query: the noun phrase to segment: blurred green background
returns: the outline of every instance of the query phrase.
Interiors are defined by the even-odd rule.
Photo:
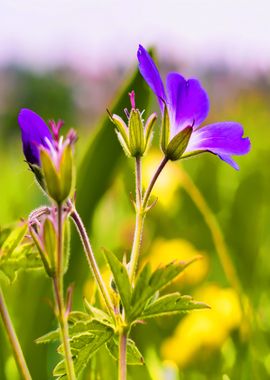
[[[270,218],[269,196],[270,190],[270,106],[270,83],[267,74],[247,76],[236,70],[206,67],[192,75],[200,77],[210,96],[211,108],[207,122],[234,120],[244,125],[246,135],[251,138],[252,148],[248,155],[236,159],[240,166],[240,172],[235,171],[215,156],[204,154],[180,163],[170,163],[162,175],[154,192],[159,198],[158,204],[149,214],[145,228],[142,261],[149,259],[154,267],[175,258],[185,259],[198,254],[202,254],[202,260],[193,265],[171,287],[209,304],[212,310],[195,312],[182,318],[172,317],[137,326],[132,334],[145,358],[145,366],[129,368],[130,379],[186,380],[261,380],[270,378],[270,302],[269,293],[270,271],[270,236],[269,232]],[[65,120],[65,128],[76,127],[79,137],[76,149],[77,177],[77,206],[87,226],[98,260],[107,274],[100,247],[105,246],[120,256],[130,250],[135,215],[128,194],[134,190],[134,162],[123,155],[105,111],[107,107],[123,116],[123,108],[128,105],[128,91],[135,88],[137,104],[148,116],[157,106],[140,76],[125,69],[116,69],[106,76],[92,77],[65,67],[39,73],[14,66],[6,66],[0,73],[2,87],[0,109],[0,227],[5,226],[28,216],[32,209],[48,202],[36,185],[22,154],[17,115],[21,107],[34,109],[46,120],[53,118]],[[55,345],[36,345],[34,340],[56,326],[51,303],[52,295],[50,282],[42,272],[20,272],[12,287],[1,274],[0,280],[9,310],[33,377],[40,380],[51,379],[51,371],[58,359]],[[78,239],[73,229],[71,261],[65,284],[75,283],[74,309],[83,310],[83,296],[93,301],[93,281]],[[19,378],[6,335],[0,322],[0,380],[15,380]],[[83,379],[97,379],[91,375],[93,366],[102,364],[101,379],[114,379],[115,363],[104,349],[91,362]],[[143,161],[143,174],[145,187],[159,161],[159,124],[157,124],[152,148]],[[161,62],[161,69],[181,69],[167,59]],[[112,75],[115,80],[107,81]]]

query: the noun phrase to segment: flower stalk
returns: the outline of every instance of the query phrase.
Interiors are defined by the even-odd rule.
[[[57,264],[55,276],[53,278],[53,285],[56,307],[57,316],[59,324],[60,333],[61,341],[63,345],[65,362],[67,377],[70,380],[76,380],[75,370],[72,358],[70,344],[68,328],[68,312],[66,308],[64,300],[63,283],[63,224],[62,205],[58,203],[57,208],[57,257],[56,264]]]
[[[81,218],[79,214],[70,201],[69,204],[72,208],[70,215],[72,219],[75,224],[81,239],[83,246],[87,259],[89,266],[97,282],[100,291],[104,300],[106,306],[114,321],[115,316],[113,304],[110,296],[102,277],[94,255],[88,236]]]
[[[15,360],[17,364],[18,369],[21,375],[24,380],[32,380],[32,378],[29,371],[19,342],[10,317],[8,311],[2,291],[1,287],[0,290],[0,314],[2,318],[13,352]]]
[[[127,376],[127,334],[125,331],[121,331],[119,335],[119,357],[118,376],[118,380],[126,380]]]

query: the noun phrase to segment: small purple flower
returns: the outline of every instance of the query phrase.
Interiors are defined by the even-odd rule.
[[[51,133],[48,127],[44,121],[39,115],[32,111],[28,109],[22,109],[19,114],[18,118],[18,122],[21,130],[22,141],[23,145],[23,150],[26,160],[28,163],[40,166],[40,152],[39,150],[40,146],[45,148],[49,148],[49,144],[53,142],[53,138]]]
[[[182,158],[204,152],[210,152],[218,156],[234,168],[238,170],[238,165],[232,160],[231,155],[242,155],[248,153],[250,149],[250,142],[248,138],[243,138],[243,128],[239,123],[233,122],[221,122],[208,125],[201,128],[199,126],[204,121],[208,114],[209,108],[209,100],[206,92],[202,87],[199,81],[195,79],[186,80],[184,77],[177,73],[170,73],[167,75],[166,92],[157,67],[147,51],[140,45],[137,54],[139,65],[139,69],[143,77],[157,97],[161,111],[164,116],[165,106],[168,112],[170,124],[169,139],[170,141],[180,132],[184,130],[188,127],[192,127],[192,132],[188,143]]]

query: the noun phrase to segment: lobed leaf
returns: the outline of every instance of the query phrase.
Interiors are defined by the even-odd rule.
[[[0,252],[0,258],[7,255],[11,255],[15,248],[20,244],[24,237],[26,233],[27,229],[27,225],[28,224],[24,223],[23,224],[18,226],[12,230],[11,231],[3,242]]]
[[[172,262],[168,264],[157,269],[150,276],[150,268],[147,264],[138,276],[132,296],[132,308],[130,318],[131,321],[136,319],[140,315],[147,305],[150,299],[154,296],[156,292],[161,290],[169,284],[173,280],[186,268],[200,257],[196,257],[191,260],[187,262],[179,261]]]
[[[95,319],[91,317],[87,314],[82,312],[71,312],[69,318],[69,334],[70,338],[74,338],[79,335],[85,333],[90,333],[96,335],[102,334],[108,331],[113,331],[113,325],[107,321]],[[60,334],[59,329],[50,332],[36,339],[36,344],[44,343],[48,343],[59,339]]]
[[[123,265],[113,253],[105,249],[104,250],[105,256],[113,274],[114,280],[116,284],[120,297],[126,313],[128,315],[130,311],[131,301],[131,297],[132,291],[126,267]]]
[[[144,360],[142,355],[136,345],[134,341],[128,338],[127,343],[127,364],[130,365],[142,365],[144,364]],[[118,341],[114,338],[112,338],[108,343],[107,341],[106,347],[111,355],[115,360],[118,360],[119,356],[119,345]]]
[[[194,301],[192,297],[185,295],[181,296],[177,291],[176,293],[169,294],[161,297],[152,303],[147,306],[144,310],[139,319],[153,318],[168,315],[179,314],[186,313],[192,310],[210,308],[207,304],[200,302]]]
[[[88,363],[91,357],[96,353],[99,348],[103,345],[111,338],[113,334],[113,330],[109,326],[98,332],[86,332],[77,334],[70,339],[70,343],[74,364],[76,374],[78,377]],[[60,376],[61,379],[66,379],[66,371],[64,361],[60,361],[55,367],[53,373],[54,376]],[[61,354],[63,350],[62,345],[59,347],[59,351]]]
[[[4,273],[11,283],[16,279],[17,271],[24,270],[29,270],[40,269],[44,267],[35,246],[31,243],[26,243],[19,246],[12,250],[12,254],[4,255],[6,256],[1,256],[0,261],[0,271]]]
[[[86,310],[90,316],[102,322],[109,323],[113,322],[112,321],[111,316],[102,310],[93,306],[85,299],[84,298],[84,302]]]

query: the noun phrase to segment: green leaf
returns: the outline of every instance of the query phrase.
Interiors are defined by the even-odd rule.
[[[102,322],[109,323],[107,322],[111,323],[112,321],[111,317],[106,313],[102,310],[93,306],[85,299],[84,298],[84,302],[86,310],[89,314],[92,317]]]
[[[0,249],[0,258],[1,260],[3,256],[7,255],[11,255],[15,248],[20,244],[24,237],[26,233],[27,229],[27,223],[23,223],[23,224],[18,226],[12,230],[11,231],[6,238],[3,243]]]
[[[182,297],[180,293],[176,292],[176,293],[169,294],[161,297],[152,303],[147,306],[144,310],[139,319],[153,318],[161,316],[169,315],[186,313],[193,310],[198,309],[202,309],[209,308],[209,306],[201,302],[197,302],[193,300],[191,296],[183,295]]]
[[[10,282],[13,282],[16,278],[17,272],[21,270],[29,270],[40,269],[44,267],[35,246],[31,243],[26,243],[20,245],[13,250],[12,249],[12,254],[1,256],[0,261],[0,270],[6,275]]]
[[[113,325],[108,322],[101,321],[97,319],[91,318],[88,314],[81,312],[71,312],[69,318],[69,333],[70,339],[85,332],[90,333],[96,335],[105,333],[108,331],[113,331]],[[60,333],[59,328],[46,334],[36,339],[35,343],[39,344],[44,343],[48,343],[54,341],[59,340]]]
[[[142,293],[144,292],[150,280],[151,274],[151,268],[149,263],[147,263],[140,272],[136,280],[135,286],[132,295],[132,305],[135,305],[140,301]]]
[[[35,340],[35,343],[40,344],[44,344],[49,343],[54,341],[59,340],[60,332],[59,334],[59,329],[57,329],[55,330],[43,335]]]
[[[78,377],[88,363],[91,357],[96,353],[98,349],[108,341],[112,336],[114,332],[110,327],[103,325],[103,328],[97,328],[98,324],[95,325],[97,329],[80,333],[76,333],[70,340],[71,351],[74,362],[75,372]],[[53,376],[59,376],[63,379],[66,379],[66,373],[65,366],[63,360],[57,364],[53,372]],[[63,348],[61,344],[58,350],[61,354],[63,352]]]
[[[170,263],[165,266],[160,267],[154,271],[152,275],[150,275],[150,271],[148,267],[144,267],[138,278],[137,282],[136,282],[132,297],[132,309],[130,317],[130,321],[136,319],[142,312],[146,306],[150,298],[154,296],[156,292],[161,290],[165,287],[181,273],[188,266],[200,257],[196,257],[188,262],[179,261],[175,261]]]
[[[116,284],[122,303],[125,309],[127,315],[129,314],[130,310],[131,299],[131,295],[132,291],[126,267],[123,265],[113,253],[105,249],[104,248],[104,252],[109,265],[113,274],[114,280]]]
[[[12,227],[8,226],[10,227],[1,227],[0,225],[0,253],[4,242],[10,234],[12,230]],[[1,253],[0,255],[1,257]]]
[[[144,360],[142,355],[138,349],[134,341],[128,338],[127,343],[127,364],[130,365],[142,365],[144,364]],[[109,352],[115,360],[118,360],[119,356],[119,344],[117,340],[118,339],[112,338],[106,345],[107,348]]]

